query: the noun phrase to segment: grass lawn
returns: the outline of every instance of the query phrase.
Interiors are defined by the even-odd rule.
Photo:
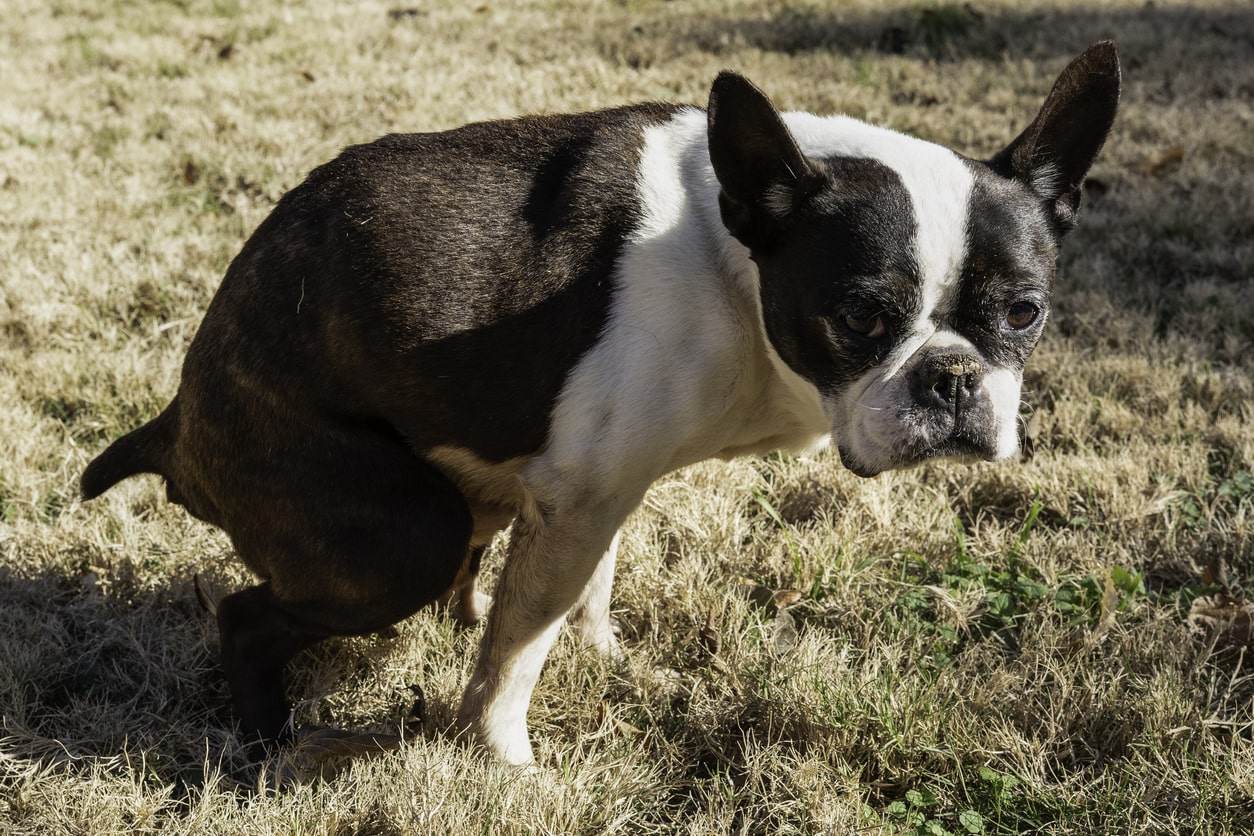
[[[1254,10],[1247,2],[820,0],[398,0],[351,3],[328,0],[6,0],[0,12],[0,833],[385,833],[1000,834],[1249,833],[1254,826]],[[449,730],[480,634],[424,611],[384,636],[325,642],[290,666],[297,725],[405,736],[399,749],[352,758],[324,757],[317,740],[259,771],[236,740],[216,657],[217,627],[195,602],[194,573],[223,593],[250,583],[224,536],[168,504],[156,478],[132,479],[91,504],[76,498],[80,470],[110,440],[155,415],[174,393],[184,352],[228,262],[281,195],[341,148],[388,132],[438,130],[478,119],[661,99],[702,104],[719,69],[744,71],[785,108],[845,113],[987,157],[1027,124],[1065,62],[1098,38],[1115,38],[1124,60],[1124,103],[1061,259],[1052,320],[1026,375],[1025,460],[973,468],[942,463],[862,481],[842,469],[834,453],[697,465],[658,482],[624,530],[613,603],[628,656],[615,664],[561,637],[531,703],[538,774],[514,774],[455,742]],[[485,560],[488,586],[504,555],[498,543]]]

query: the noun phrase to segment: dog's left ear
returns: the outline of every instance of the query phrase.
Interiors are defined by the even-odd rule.
[[[724,70],[713,82],[708,107],[708,139],[710,159],[721,188],[719,202],[723,223],[735,237],[755,251],[769,248],[771,240],[787,217],[821,182],[821,175],[817,166],[803,154],[776,109],[764,93],[742,76]]]
[[[1075,226],[1085,176],[1101,148],[1113,123],[1121,91],[1121,72],[1117,50],[1111,41],[1103,41],[1093,45],[1064,69],[1034,121],[1006,148],[988,162],[1000,174],[1022,180],[1044,199],[1051,212],[1058,235],[1064,234]]]

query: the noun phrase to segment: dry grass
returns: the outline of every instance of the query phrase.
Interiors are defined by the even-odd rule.
[[[1246,4],[1121,1],[961,4],[753,0],[594,3],[427,0],[419,4],[309,2],[8,0],[0,21],[0,832],[435,833],[843,833],[854,832],[1237,833],[1254,826],[1254,692],[1247,621],[1224,624],[1254,592],[1254,281],[1254,11]],[[105,442],[154,414],[173,393],[183,353],[226,263],[278,196],[343,146],[395,130],[428,130],[516,112],[580,109],[650,98],[700,102],[718,68],[741,68],[788,107],[846,112],[984,155],[1028,119],[1066,59],[1100,36],[1120,41],[1127,77],[1125,104],[1062,265],[1054,319],[1027,379],[1036,455],[1024,463],[966,469],[945,464],[860,482],[829,457],[703,464],[658,485],[626,528],[615,598],[630,655],[617,667],[563,638],[551,658],[531,709],[541,775],[514,776],[456,745],[446,734],[478,636],[427,612],[390,637],[326,643],[293,666],[299,723],[416,736],[397,752],[337,765],[275,793],[267,790],[233,739],[211,622],[199,612],[188,579],[198,571],[224,590],[246,582],[223,537],[165,503],[156,481],[134,480],[89,506],[75,499],[78,472]],[[1233,601],[1206,630],[1187,622],[1193,600],[1226,587]],[[425,723],[408,722],[416,684],[425,695]]]

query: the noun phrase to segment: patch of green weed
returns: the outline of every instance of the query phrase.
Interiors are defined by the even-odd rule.
[[[1044,507],[1038,499],[1029,509],[1013,546],[1003,560],[976,560],[968,546],[968,536],[961,521],[955,517],[954,551],[945,567],[938,571],[921,555],[905,552],[902,576],[903,590],[896,603],[897,614],[917,624],[916,629],[931,642],[930,668],[938,669],[948,664],[967,642],[995,636],[1010,649],[1017,649],[1024,619],[1045,607],[1060,616],[1071,628],[1094,628],[1110,605],[1123,612],[1136,597],[1146,595],[1142,574],[1116,565],[1101,573],[1065,575],[1050,583],[1022,557],[1022,550]],[[982,600],[971,621],[959,628],[936,617],[935,597],[938,589],[977,596]]]
[[[98,156],[106,158],[111,156],[116,148],[128,138],[130,134],[128,128],[117,126],[107,126],[97,131],[94,136],[93,143],[93,149]]]
[[[192,74],[187,64],[183,62],[163,62],[159,63],[157,70],[158,74],[161,78],[172,80],[187,78]]]
[[[890,802],[880,811],[889,832],[906,836],[965,836],[969,834],[1018,834],[1039,828],[1058,818],[1058,811],[1041,802],[1038,792],[1014,775],[987,765],[981,765],[971,774],[959,768],[954,778],[933,776],[927,781],[921,781]]]
[[[1193,532],[1211,526],[1217,518],[1231,518],[1254,503],[1254,473],[1244,469],[1238,469],[1227,476],[1216,472],[1197,490],[1181,493],[1175,504],[1182,525]]]

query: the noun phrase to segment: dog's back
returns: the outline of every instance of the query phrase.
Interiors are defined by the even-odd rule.
[[[422,450],[453,444],[491,462],[533,453],[545,442],[549,414],[570,369],[601,334],[609,308],[614,266],[624,239],[639,216],[635,178],[644,129],[675,115],[674,105],[638,105],[595,114],[532,117],[474,124],[440,134],[393,135],[345,150],[284,197],[231,264],[187,355],[178,397],[160,417],[116,441],[87,468],[81,481],[85,498],[94,498],[125,477],[148,471],[166,478],[172,499],[231,533],[234,504],[253,514],[258,484],[233,472],[250,438],[268,439],[257,454],[275,453],[273,440],[314,429],[300,426],[314,413],[333,431]]]

